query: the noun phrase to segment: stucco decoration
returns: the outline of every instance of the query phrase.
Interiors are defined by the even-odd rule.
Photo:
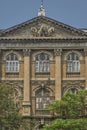
[[[42,24],[39,28],[33,27],[31,27],[31,32],[33,37],[49,37],[52,36],[50,37],[54,36],[54,27],[49,27],[45,25]]]
[[[55,83],[55,81],[53,80],[48,80],[50,79],[46,80],[43,80],[45,81],[39,80],[32,80],[31,83],[33,85],[39,85],[43,84],[44,85],[49,85],[47,86],[52,85],[56,84]]]
[[[73,87],[74,88],[79,89],[77,90],[81,89],[84,89],[85,87],[85,81],[75,80],[77,81],[63,81],[62,84],[62,94],[63,94],[68,90]]]

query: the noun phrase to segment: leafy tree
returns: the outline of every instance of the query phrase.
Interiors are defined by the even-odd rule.
[[[22,117],[19,112],[19,110],[16,105],[14,101],[14,88],[10,86],[8,86],[5,84],[0,84],[0,129],[2,130],[3,128],[7,130],[10,130],[15,129],[15,130],[19,129],[20,125],[22,121]]]
[[[78,93],[74,94],[75,93],[71,93],[69,92],[64,95],[60,101],[54,101],[50,103],[48,107],[49,107],[50,111],[54,113],[55,117],[55,120],[53,121],[49,124],[44,126],[43,130],[87,130],[87,90],[80,90],[82,91],[78,91]]]

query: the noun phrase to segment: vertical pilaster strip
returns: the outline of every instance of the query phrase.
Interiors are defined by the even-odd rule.
[[[4,61],[2,61],[2,68],[1,66],[2,72],[2,80],[5,80],[6,76],[6,62]]]
[[[23,107],[24,105],[23,114],[26,115],[30,115],[30,50],[29,49],[25,49],[24,52],[24,98]]]
[[[60,100],[61,98],[61,49],[56,49],[54,50],[55,56],[55,100]]]
[[[85,54],[85,88],[87,91],[87,50],[84,50]]]

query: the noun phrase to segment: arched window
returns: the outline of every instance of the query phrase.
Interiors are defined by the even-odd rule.
[[[18,57],[14,54],[9,54],[6,59],[6,72],[18,72],[19,70],[19,62]]]
[[[36,65],[36,72],[49,72],[49,55],[45,54],[46,53],[42,53],[40,54],[35,57]]]
[[[75,88],[71,88],[67,91],[74,94],[75,94],[79,91]]]
[[[80,63],[79,56],[77,54],[73,53],[72,53],[68,55],[67,58],[67,72],[80,72]]]
[[[46,109],[46,107],[50,100],[50,91],[44,88],[45,89],[40,88],[42,89],[37,90],[35,94],[36,98],[36,109]]]

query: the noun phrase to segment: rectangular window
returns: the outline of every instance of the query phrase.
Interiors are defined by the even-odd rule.
[[[36,98],[36,109],[46,109],[46,107],[50,100],[50,98],[46,97],[41,97],[39,98],[40,97]]]
[[[6,72],[18,72],[19,70],[19,66],[18,61],[7,61],[6,64]]]

